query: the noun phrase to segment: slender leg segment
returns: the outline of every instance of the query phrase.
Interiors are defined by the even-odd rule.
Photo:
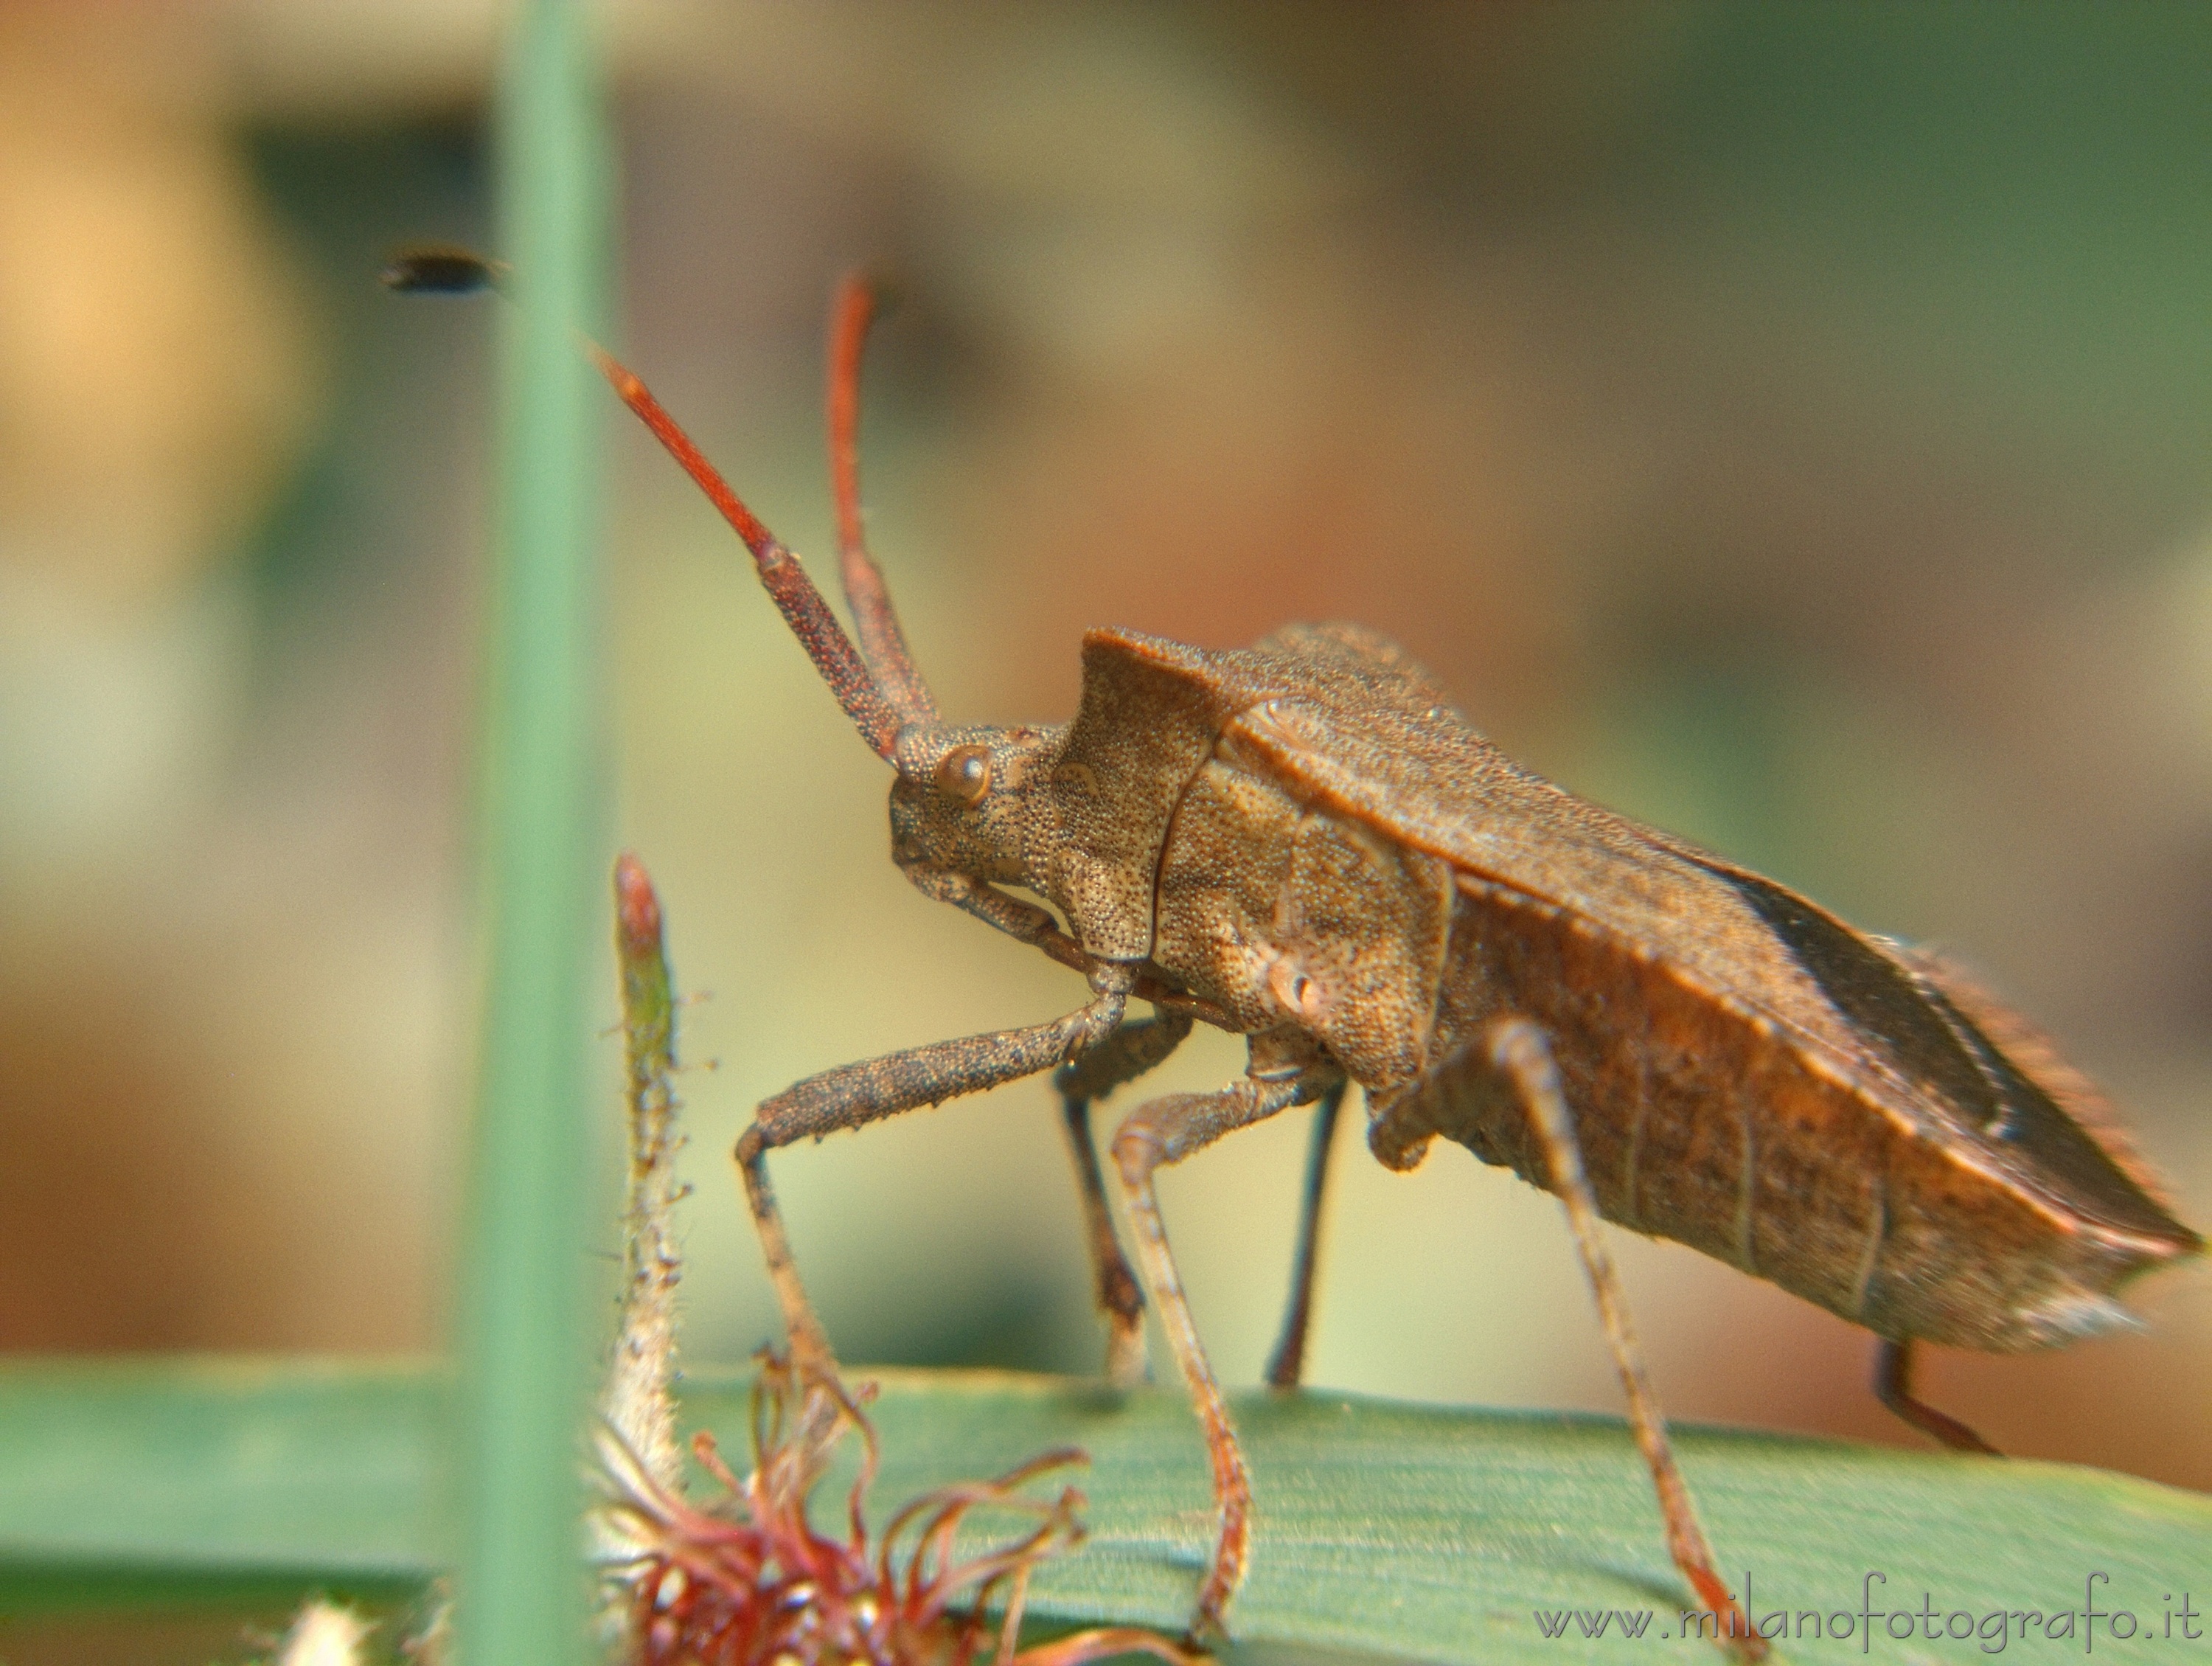
[[[1917,1399],[1912,1391],[1914,1338],[1895,1340],[1883,1339],[1879,1344],[1874,1382],[1875,1392],[1881,1402],[1900,1419],[1951,1450],[1991,1456],[2003,1455],[1968,1426]]]
[[[1505,1018],[1492,1025],[1486,1035],[1488,1061],[1510,1081],[1543,1146],[1554,1191],[1565,1206],[1626,1395],[1631,1425],[1657,1491],[1672,1560],[1709,1610],[1723,1617],[1723,1637],[1744,1659],[1762,1660],[1769,1651],[1716,1572],[1711,1552],[1671,1450],[1671,1444],[1633,1334],[1623,1292],[1600,1233],[1598,1212],[1584,1172],[1579,1146],[1555,1061],[1542,1029],[1524,1018]]]
[[[1310,1065],[1246,1079],[1214,1093],[1174,1095],[1143,1104],[1121,1124],[1112,1146],[1146,1280],[1207,1438],[1219,1524],[1217,1541],[1197,1601],[1190,1631],[1194,1639],[1220,1633],[1225,1607],[1241,1583],[1249,1552],[1250,1481],[1219,1387],[1205,1355],[1176,1268],[1155,1194],[1153,1174],[1158,1167],[1179,1161],[1233,1130],[1262,1120],[1295,1104],[1317,1098],[1340,1078],[1333,1067]]]
[[[1142,1289],[1119,1243],[1105,1195],[1102,1173],[1091,1128],[1090,1103],[1155,1067],[1188,1037],[1193,1024],[1188,1014],[1163,1010],[1153,1019],[1125,1025],[1106,1042],[1060,1068],[1054,1083],[1062,1096],[1064,1120],[1085,1213],[1098,1306],[1110,1325],[1106,1372],[1118,1386],[1132,1386],[1142,1381],[1146,1369]]]
[[[1132,1387],[1142,1383],[1146,1370],[1143,1288],[1121,1250],[1105,1197],[1103,1175],[1093,1140],[1088,1098],[1063,1097],[1064,1124],[1084,1209],[1087,1240],[1093,1270],[1095,1301],[1109,1328],[1104,1371],[1116,1387]]]
[[[1125,1009],[1133,975],[1124,966],[1105,962],[1092,973],[1094,998],[1082,1008],[1056,1021],[933,1044],[835,1069],[802,1081],[759,1106],[754,1122],[738,1140],[734,1154],[786,1322],[797,1365],[834,1368],[834,1356],[798,1274],[765,1168],[766,1152],[805,1139],[825,1135],[1053,1068],[1102,1043],[1115,1031]]]
[[[1317,1105],[1310,1133],[1291,1291],[1279,1336],[1267,1369],[1267,1380],[1273,1388],[1297,1388],[1302,1377],[1319,1250],[1321,1221],[1328,1164],[1346,1085],[1340,1083],[1322,1096]]]

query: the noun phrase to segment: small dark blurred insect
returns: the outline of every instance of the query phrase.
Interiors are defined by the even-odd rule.
[[[1561,1196],[1592,1282],[1680,1570],[1749,1656],[1764,1651],[1722,1584],[1669,1451],[1595,1218],[1686,1243],[1814,1302],[1880,1336],[1876,1392],[1907,1421],[1955,1449],[1991,1449],[1911,1394],[1911,1347],[1921,1340],[2003,1353],[2062,1344],[2125,1320],[2114,1292],[2137,1274],[2203,1250],[2106,1134],[2102,1101],[2039,1037],[1942,961],[1850,927],[1771,880],[1580,800],[1513,764],[1470,728],[1424,671],[1392,643],[1353,624],[1291,625],[1246,650],[1208,651],[1123,629],[1086,634],[1081,706],[1073,724],[1000,728],[945,724],[915,666],[861,531],[855,445],[860,351],[875,307],[861,281],[846,283],[835,309],[829,411],[842,580],[857,648],[790,553],[750,514],[635,375],[594,348],[600,370],[747,543],[764,585],[865,741],[890,764],[893,859],[918,887],[1086,975],[1091,998],[1063,1019],[919,1048],[813,1076],[763,1104],[735,1151],[794,1346],[803,1362],[831,1357],[794,1267],[763,1164],[769,1150],[1054,1069],[1120,1379],[1142,1366],[1142,1296],[1115,1237],[1089,1124],[1090,1102],[1145,1073],[1202,1022],[1249,1037],[1247,1074],[1217,1091],[1157,1098],[1123,1120],[1111,1148],[1148,1286],[1209,1438],[1220,1529],[1197,1601],[1194,1632],[1218,1629],[1246,1566],[1251,1499],[1244,1460],[1178,1284],[1152,1176],[1236,1128],[1318,1101],[1291,1304],[1270,1380],[1298,1380],[1325,1160],[1346,1085],[1363,1087],[1375,1156],[1406,1170],[1439,1134]],[[397,274],[402,287],[459,288],[466,270],[447,255]]]

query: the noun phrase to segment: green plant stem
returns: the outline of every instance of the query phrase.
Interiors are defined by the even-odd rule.
[[[677,1126],[678,1100],[671,1081],[675,1062],[675,1011],[659,902],[644,866],[627,851],[616,860],[614,883],[629,1116],[629,1199],[623,1222],[624,1282],[620,1329],[600,1402],[601,1414],[652,1478],[672,1493],[683,1491],[683,1469],[672,1394],[678,1324],[676,1298],[683,1266],[673,1229],[673,1211],[686,1190],[676,1177],[675,1158],[684,1141]]]
[[[586,1653],[587,1587],[580,1566],[580,1434],[589,1395],[590,1223],[604,1213],[589,1206],[588,976],[599,920],[597,723],[596,387],[571,334],[599,312],[605,165],[586,15],[573,0],[530,0],[521,9],[499,87],[497,123],[501,244],[520,277],[525,304],[502,311],[498,546],[489,597],[482,861],[489,949],[461,1329],[458,1426],[463,1520],[457,1615],[462,1658],[479,1663],[576,1661]]]

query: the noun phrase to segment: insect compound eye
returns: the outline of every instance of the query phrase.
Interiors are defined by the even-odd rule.
[[[933,778],[936,789],[963,805],[971,807],[982,800],[992,785],[992,766],[988,749],[978,745],[966,745],[953,749],[936,765]]]

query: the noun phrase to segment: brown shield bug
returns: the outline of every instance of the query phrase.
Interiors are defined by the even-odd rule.
[[[2007,1353],[2062,1344],[2124,1321],[2115,1292],[2135,1275],[2203,1250],[2097,1128],[2106,1121],[2097,1094],[2021,1021],[1934,958],[1855,930],[1774,882],[1577,799],[1504,759],[1401,649],[1355,625],[1289,626],[1249,649],[1211,652],[1122,629],[1086,635],[1080,710],[1066,726],[956,728],[939,721],[861,538],[855,447],[860,354],[874,307],[866,284],[848,279],[835,310],[830,402],[842,587],[855,622],[855,648],[793,557],[754,518],[635,376],[599,352],[608,380],[717,505],[754,554],[760,577],[865,741],[892,766],[893,858],[918,887],[1086,975],[1091,997],[1063,1019],[919,1048],[815,1075],[763,1104],[735,1151],[796,1351],[827,1361],[830,1349],[799,1280],[763,1164],[770,1150],[1051,1069],[1062,1095],[1118,1376],[1141,1364],[1141,1297],[1115,1240],[1088,1123],[1089,1102],[1144,1074],[1202,1021],[1249,1038],[1246,1075],[1216,1091],[1156,1098],[1124,1119],[1110,1147],[1148,1286],[1209,1438],[1220,1529],[1197,1601],[1194,1630],[1218,1627],[1247,1560],[1250,1489],[1237,1438],[1185,1303],[1153,1191],[1153,1174],[1239,1127],[1319,1100],[1291,1305],[1270,1377],[1297,1380],[1323,1159],[1345,1087],[1363,1088],[1372,1152],[1389,1168],[1411,1168],[1439,1134],[1561,1196],[1592,1282],[1679,1567],[1747,1655],[1764,1652],[1717,1578],[1649,1391],[1595,1217],[1687,1244],[1816,1303],[1880,1337],[1875,1390],[1905,1420],[1953,1448],[1990,1450],[1972,1432],[1912,1396],[1910,1365],[1917,1341]],[[454,287],[441,266],[422,286]]]

